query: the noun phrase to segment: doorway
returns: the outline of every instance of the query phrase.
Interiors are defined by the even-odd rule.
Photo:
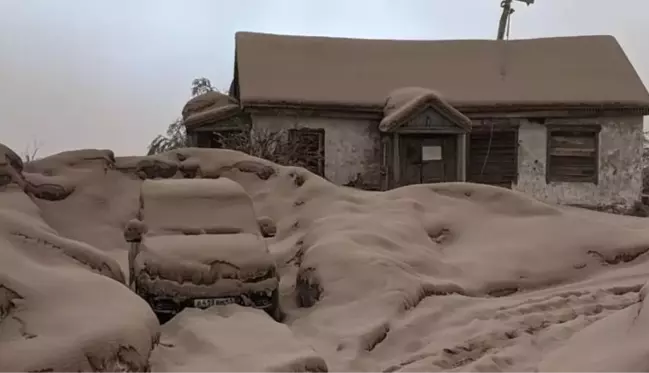
[[[403,135],[399,137],[400,181],[401,185],[428,183],[450,182],[458,181],[457,152],[457,135],[429,135],[419,134],[417,135]]]

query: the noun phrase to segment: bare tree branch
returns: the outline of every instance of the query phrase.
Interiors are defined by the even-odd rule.
[[[158,135],[149,143],[147,150],[147,155],[151,155],[179,148],[190,146],[186,131],[181,118],[179,118],[168,126],[167,130],[165,135]],[[193,97],[205,93],[216,90],[209,79],[204,77],[202,77],[193,79],[191,86],[191,93]]]
[[[189,146],[189,140],[187,136],[185,128],[181,119],[180,118],[169,125],[165,135],[159,135],[154,138],[149,145],[147,155],[151,155],[175,149]]]
[[[267,129],[253,129],[249,131],[237,131],[214,133],[221,148],[240,151],[256,157],[268,160],[281,165],[303,167],[315,172],[313,165],[323,159],[323,155],[319,146],[307,143],[303,141],[291,141],[288,129],[274,131]]]
[[[39,151],[42,144],[39,140],[35,139],[33,139],[31,143],[32,144],[27,145],[21,155],[21,156],[25,162],[30,162],[36,159],[36,157]]]

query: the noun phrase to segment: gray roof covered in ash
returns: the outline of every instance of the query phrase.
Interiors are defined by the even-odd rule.
[[[508,106],[545,108],[568,107],[599,107],[649,110],[649,94],[618,42],[613,36],[576,36],[504,41],[490,40],[452,40],[418,41],[373,40],[279,35],[239,32],[236,36],[235,89],[243,106],[266,105],[298,105],[382,109],[387,94],[400,87],[416,86],[432,89],[442,94],[450,104],[459,108]]]

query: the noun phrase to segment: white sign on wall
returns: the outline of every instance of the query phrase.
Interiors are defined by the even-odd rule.
[[[422,161],[442,160],[442,147],[440,146],[422,146]]]

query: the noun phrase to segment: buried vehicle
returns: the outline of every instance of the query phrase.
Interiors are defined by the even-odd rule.
[[[129,253],[129,284],[137,294],[149,303],[162,323],[187,307],[205,308],[232,303],[263,309],[276,320],[280,321],[282,313],[279,306],[279,277],[275,263],[267,247],[250,197],[238,183],[226,178],[213,179],[163,179],[143,181],[141,188],[139,217],[128,223],[124,233],[125,239],[132,244]]]

